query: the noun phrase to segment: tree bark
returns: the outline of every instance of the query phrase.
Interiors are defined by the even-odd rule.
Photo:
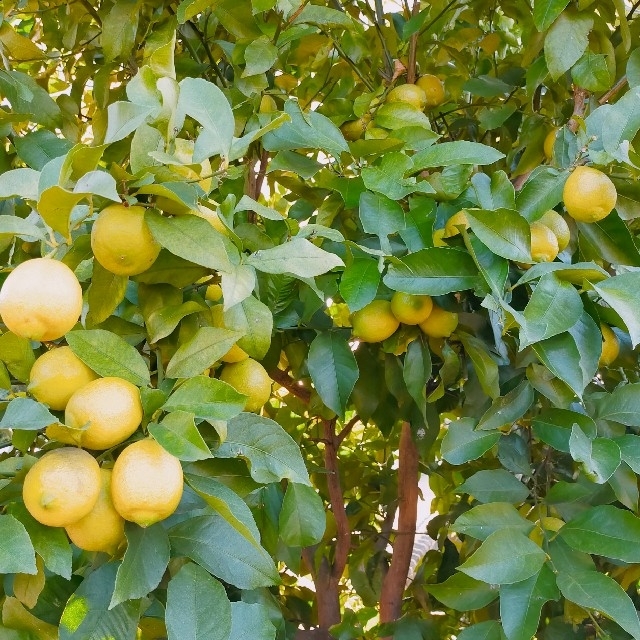
[[[417,506],[419,494],[419,455],[411,433],[410,424],[404,421],[401,432],[399,454],[398,483],[398,503],[399,507],[398,528],[394,541],[391,563],[382,585],[380,601],[380,623],[392,622],[401,617],[402,601],[409,570],[414,542],[417,523]]]

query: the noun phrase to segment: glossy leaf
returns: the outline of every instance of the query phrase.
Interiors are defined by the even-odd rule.
[[[525,500],[529,494],[529,490],[509,472],[501,469],[495,470],[483,470],[479,471],[466,480],[463,484],[457,487],[456,493],[467,493],[476,498],[479,502],[486,503],[503,501],[518,504]]]
[[[10,401],[0,422],[0,428],[8,428],[24,430],[40,430],[59,421],[54,415],[50,413],[46,406],[32,399],[23,397],[17,397]]]
[[[534,523],[521,516],[512,504],[504,502],[494,502],[487,504],[477,505],[457,518],[451,526],[452,530],[471,536],[479,540],[484,540],[490,535],[499,530],[506,529],[513,529],[527,535],[534,529]]]
[[[285,544],[295,547],[306,547],[316,544],[321,540],[325,530],[325,516],[323,503],[316,490],[309,486],[290,482],[287,487],[279,517],[279,528],[280,536]]]
[[[161,444],[163,448],[180,460],[189,461],[203,460],[211,457],[211,453],[195,424],[193,414],[180,411],[171,412],[159,423],[149,423],[148,429],[153,438]]]
[[[445,605],[460,611],[469,611],[483,608],[498,597],[498,590],[495,586],[473,578],[463,573],[456,572],[441,584],[429,584],[425,586],[429,593]]]
[[[443,458],[451,464],[463,464],[480,457],[495,445],[501,437],[500,432],[482,431],[475,430],[475,421],[469,418],[463,418],[449,424],[441,445],[441,453]]]

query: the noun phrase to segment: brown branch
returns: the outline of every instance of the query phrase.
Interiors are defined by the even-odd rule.
[[[567,124],[567,128],[575,134],[579,127],[579,121],[584,115],[587,105],[587,101],[589,96],[589,92],[581,87],[575,86],[574,89],[574,108],[573,113]]]
[[[401,616],[402,601],[409,570],[414,543],[417,520],[417,504],[419,496],[419,458],[418,451],[411,432],[411,428],[409,422],[403,422],[400,439],[398,477],[398,497],[399,511],[398,530],[407,534],[394,537],[393,552],[389,569],[384,578],[381,590],[380,603],[380,623],[386,623],[397,620]]]
[[[417,48],[418,32],[415,32],[410,38],[408,59],[407,80],[409,84],[414,84],[417,76],[416,54]],[[418,15],[420,7],[420,0],[414,0],[412,12],[412,18]]]
[[[351,533],[345,507],[338,466],[338,449],[339,445],[335,431],[336,418],[329,420],[323,420],[324,437],[326,441],[324,452],[324,460],[327,473],[327,484],[330,501],[336,524],[337,534],[334,560],[331,567],[331,577],[338,581],[345,569],[351,544]]]
[[[311,392],[305,388],[298,385],[296,383],[287,373],[278,368],[274,368],[268,372],[270,377],[281,386],[285,388],[290,393],[304,402],[308,404],[311,397]]]
[[[84,6],[87,11],[94,19],[98,25],[102,26],[102,21],[100,16],[95,8],[91,3],[90,0],[80,0],[81,4]]]
[[[336,438],[337,444],[339,447],[342,443],[352,430],[357,423],[360,422],[360,417],[356,414],[343,428],[339,433]]]
[[[615,83],[613,87],[604,94],[597,102],[601,105],[606,103],[627,85],[628,80],[626,75],[624,75]]]

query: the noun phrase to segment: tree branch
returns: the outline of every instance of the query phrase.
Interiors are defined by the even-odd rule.
[[[408,59],[407,80],[409,84],[414,84],[417,76],[417,70],[416,57],[418,34],[416,31],[410,38]],[[414,0],[412,12],[412,17],[417,16],[420,8],[420,0]]]
[[[344,440],[349,434],[357,423],[360,422],[360,417],[356,414],[343,428],[339,433],[336,438],[338,446],[341,445]]]
[[[620,91],[625,87],[628,81],[626,74],[615,83],[613,87],[604,94],[598,101],[599,105],[605,104]]]
[[[582,119],[584,115],[587,105],[587,101],[589,96],[589,92],[581,87],[575,86],[574,89],[574,108],[573,113],[567,124],[567,128],[574,133],[577,132],[579,125],[578,119]]]
[[[276,367],[268,372],[269,376],[276,382],[290,393],[304,402],[309,403],[311,396],[310,391],[296,384],[296,383],[287,373]]]
[[[102,21],[95,7],[91,4],[90,0],[80,0],[81,4],[85,7],[87,11],[94,19],[98,25],[102,26]]]
[[[401,430],[399,453],[398,484],[398,497],[399,509],[398,530],[404,534],[394,538],[393,552],[389,569],[383,580],[380,599],[380,623],[392,622],[400,617],[402,606],[402,599],[408,575],[414,543],[417,523],[417,504],[419,496],[419,458],[418,451],[412,436],[410,424],[404,421]]]

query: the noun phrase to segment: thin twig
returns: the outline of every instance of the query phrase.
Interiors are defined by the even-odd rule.
[[[451,0],[435,17],[420,30],[419,35],[421,35],[426,32],[444,15],[448,12],[450,8],[454,6],[459,0]]]
[[[204,35],[193,21],[189,20],[188,23],[195,32],[204,49],[211,66],[222,85],[225,89],[228,85],[215,59]]]
[[[322,32],[331,39],[336,50],[339,56],[345,60],[364,84],[370,92],[375,91],[375,87],[366,77],[359,68],[354,62],[344,51],[338,43],[329,33]]]
[[[91,3],[90,0],[80,0],[81,4],[85,7],[88,12],[101,27],[102,25],[102,21],[100,16],[95,8]]]
[[[574,88],[574,106],[573,113],[567,124],[567,128],[574,133],[576,133],[579,127],[579,121],[584,115],[587,105],[587,101],[590,93],[585,89],[576,85]]]
[[[626,74],[615,83],[613,87],[606,92],[598,101],[599,104],[602,105],[606,103],[620,91],[625,87],[628,82]]]
[[[356,414],[343,428],[337,436],[337,444],[340,445],[349,434],[357,423],[361,421],[360,417]]]
[[[409,46],[408,65],[407,74],[407,82],[410,84],[414,84],[417,76],[417,71],[416,56],[418,35],[417,31],[411,35]],[[420,0],[414,0],[412,12],[412,18],[418,15],[420,7]]]
[[[310,391],[296,384],[296,382],[284,371],[278,368],[274,368],[268,372],[270,377],[281,386],[285,388],[290,393],[304,402],[309,403],[311,396]]]

